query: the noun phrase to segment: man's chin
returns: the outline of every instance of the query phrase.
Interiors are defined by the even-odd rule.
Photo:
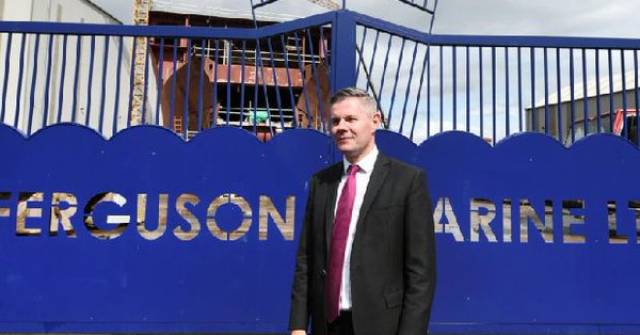
[[[342,152],[343,154],[347,154],[353,151],[353,148],[350,146],[346,144],[337,144],[337,146],[338,150]]]

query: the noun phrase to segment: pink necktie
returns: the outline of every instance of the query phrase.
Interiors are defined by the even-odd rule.
[[[338,202],[332,234],[329,255],[329,261],[326,286],[325,285],[327,316],[328,322],[332,322],[338,317],[339,311],[339,302],[342,272],[345,256],[345,251],[356,191],[356,174],[360,168],[356,165],[350,165],[347,171],[348,176],[343,188]]]

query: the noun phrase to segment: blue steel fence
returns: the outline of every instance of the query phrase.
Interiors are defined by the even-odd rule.
[[[490,36],[461,36],[427,35],[369,17],[356,14],[358,34],[358,69],[355,76],[357,85],[368,88],[376,97],[385,116],[386,126],[418,142],[429,136],[448,130],[459,130],[474,133],[492,143],[511,134],[528,131],[545,133],[569,145],[585,134],[616,131],[613,123],[618,110],[628,126],[621,127],[622,135],[637,141],[638,95],[638,49],[640,41],[635,39]]]
[[[242,127],[266,139],[287,129],[305,127],[327,132],[328,100],[332,92],[342,87],[356,85],[369,90],[377,99],[388,129],[401,133],[416,142],[447,130],[460,130],[473,133],[492,143],[512,134],[528,131],[545,133],[568,145],[589,133],[614,132],[638,142],[638,51],[640,39],[430,35],[346,10],[342,10],[288,22],[251,29],[162,26],[123,26],[22,22],[0,22],[0,120],[28,134],[55,123],[72,122],[89,126],[107,137],[136,123],[162,125],[187,138],[206,128],[221,126]]]

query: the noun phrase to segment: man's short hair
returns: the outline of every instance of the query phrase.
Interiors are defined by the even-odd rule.
[[[372,115],[377,111],[377,103],[375,99],[366,91],[356,87],[346,87],[336,92],[334,96],[330,100],[330,106],[331,106],[348,98],[359,98],[363,108],[365,111]]]

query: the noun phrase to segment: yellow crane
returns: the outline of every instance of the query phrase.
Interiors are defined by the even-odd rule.
[[[145,71],[145,65],[147,58],[147,37],[135,37],[135,48],[133,51],[134,55],[133,59],[134,63],[133,86],[132,102],[130,107],[131,109],[131,125],[138,125],[143,123],[141,110],[144,103]],[[149,21],[149,13],[152,0],[134,0],[133,11],[133,20],[135,25],[148,25]]]

